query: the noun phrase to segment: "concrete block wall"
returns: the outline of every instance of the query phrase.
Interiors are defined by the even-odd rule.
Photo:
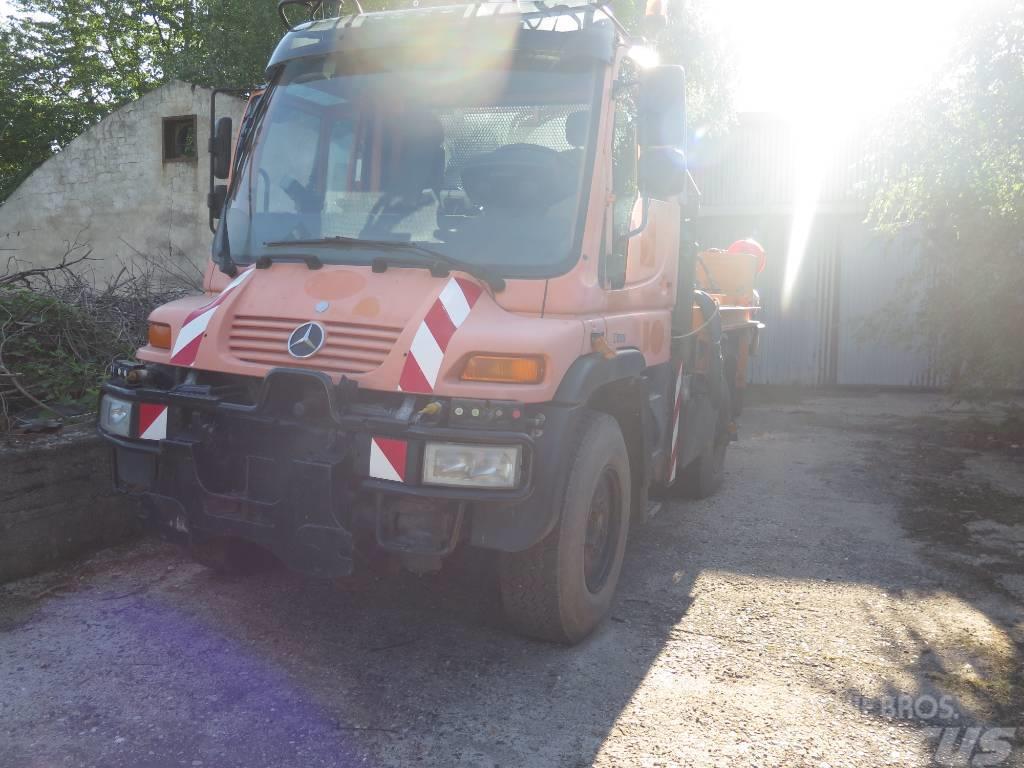
[[[0,583],[58,566],[68,558],[123,541],[137,532],[136,501],[112,491],[109,448],[95,433],[93,425],[83,425],[52,436],[10,437],[0,444]]]
[[[69,242],[89,243],[97,260],[92,266],[99,278],[119,271],[122,259],[138,258],[138,253],[193,262],[202,267],[209,257],[211,238],[207,219],[209,89],[173,80],[107,116],[38,168],[0,207],[0,249],[29,265],[57,263]],[[163,118],[195,114],[197,121],[195,161],[163,161]],[[237,130],[244,105],[242,101],[223,94],[217,101],[218,115],[231,115]]]

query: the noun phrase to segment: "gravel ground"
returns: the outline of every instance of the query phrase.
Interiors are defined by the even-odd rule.
[[[577,648],[562,648],[520,639],[502,629],[496,586],[485,568],[465,566],[428,579],[403,576],[326,584],[275,571],[242,581],[218,577],[152,541],[111,550],[64,569],[0,587],[0,766],[274,766],[421,765],[454,766],[739,766],[1024,765],[1024,574],[1024,494],[1021,449],[985,453],[958,448],[957,431],[969,414],[934,395],[888,395],[816,398],[750,406],[742,419],[741,442],[731,447],[725,488],[714,500],[671,504],[647,526],[633,532],[613,619]]]

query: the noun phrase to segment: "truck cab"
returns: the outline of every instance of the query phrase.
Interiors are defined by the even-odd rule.
[[[141,498],[145,522],[214,567],[231,568],[254,545],[312,577],[351,575],[361,552],[387,553],[415,571],[433,570],[460,547],[493,551],[511,626],[532,636],[571,644],[590,634],[608,612],[622,565],[628,532],[671,494],[707,495],[717,489],[758,329],[749,255],[690,248],[696,194],[685,165],[685,82],[680,67],[641,68],[631,56],[638,43],[601,4],[497,3],[346,15],[302,24],[284,35],[267,68],[267,85],[252,98],[238,133],[222,118],[211,143],[213,174],[227,182],[210,190],[215,232],[202,294],[158,307],[136,360],[118,362],[102,391],[99,430],[112,445],[116,487]],[[717,271],[733,276],[727,293],[708,276]]]

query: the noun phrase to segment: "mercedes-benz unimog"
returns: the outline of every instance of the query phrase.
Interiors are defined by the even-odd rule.
[[[586,637],[608,613],[622,566],[628,533],[670,495],[707,496],[719,487],[749,356],[757,339],[756,255],[692,248],[696,193],[686,166],[685,88],[681,67],[640,67],[637,44],[603,4],[549,6],[538,0],[356,14],[308,22],[286,32],[269,63],[266,85],[253,94],[236,136],[230,118],[219,117],[210,145],[212,176],[209,201],[216,228],[203,293],[155,309],[138,359],[116,363],[101,396],[99,430],[112,445],[115,487],[140,497],[145,522],[188,548],[199,561],[228,569],[255,545],[297,570],[320,577],[346,576],[383,551],[418,573],[436,569],[453,552],[468,547],[494,552],[505,612],[513,628],[536,637],[571,643]]]

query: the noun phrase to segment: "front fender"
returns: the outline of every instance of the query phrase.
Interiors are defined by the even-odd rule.
[[[610,383],[640,376],[646,368],[646,361],[642,353],[635,349],[617,350],[615,357],[607,358],[599,353],[593,353],[579,357],[567,371],[556,391],[553,401],[560,404],[575,405],[586,403],[597,390]]]

